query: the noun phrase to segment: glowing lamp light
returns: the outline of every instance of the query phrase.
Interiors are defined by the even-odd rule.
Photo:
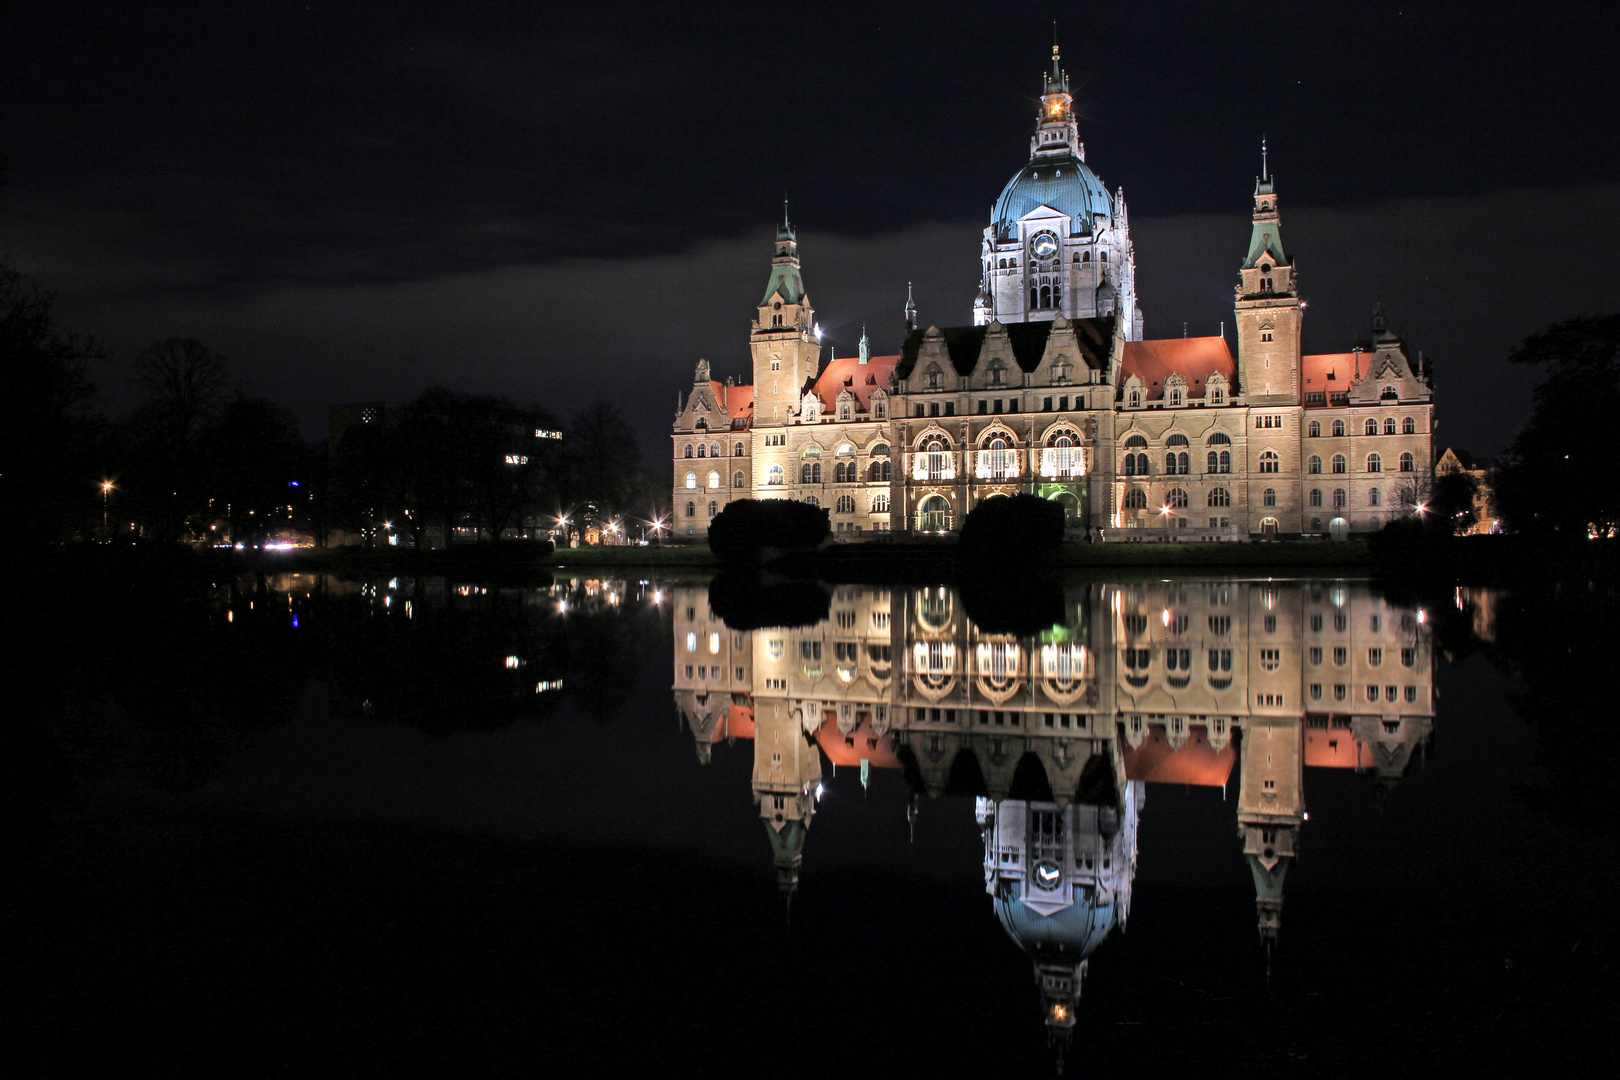
[[[819,801],[825,793],[825,785],[818,783],[815,793],[815,798]]]
[[[1417,613],[1417,620],[1420,625],[1426,623],[1426,611],[1423,609],[1419,609]]]

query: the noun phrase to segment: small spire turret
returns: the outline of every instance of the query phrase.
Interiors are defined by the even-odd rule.
[[[917,315],[912,289],[912,283],[908,281],[908,289],[905,308],[905,322],[908,333],[916,329],[918,324]]]

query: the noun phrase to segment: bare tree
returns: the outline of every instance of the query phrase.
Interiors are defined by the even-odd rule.
[[[145,395],[144,407],[156,428],[155,433],[172,453],[192,448],[224,410],[233,395],[226,360],[194,338],[171,337],[151,344],[140,353],[135,362],[137,380]]]

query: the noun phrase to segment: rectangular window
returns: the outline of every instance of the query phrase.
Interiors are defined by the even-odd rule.
[[[1069,407],[1069,400],[1068,396],[1062,396],[1059,400],[1059,407],[1060,411],[1067,411]],[[1079,397],[1076,397],[1076,407],[1078,408]]]
[[[1416,656],[1417,650],[1414,648],[1403,648],[1401,651],[1401,662],[1402,666],[1410,668],[1416,666]]]
[[[1408,685],[1405,689],[1405,700],[1409,703],[1415,703],[1417,700],[1417,687]]]
[[[945,416],[955,416],[955,402],[947,402],[945,406]]]
[[[1320,665],[1323,661],[1323,650],[1319,647],[1313,647],[1309,649],[1309,662],[1313,665]]]
[[[1043,411],[1048,412],[1052,411],[1053,401],[1052,397],[1045,397],[1043,404]]]
[[[932,417],[938,417],[940,414],[940,408],[938,403],[931,403],[929,406],[929,415]]]
[[[1312,701],[1322,699],[1322,684],[1311,684],[1309,690]]]
[[[980,399],[978,402],[978,413],[981,415],[987,415],[989,411],[989,402],[985,399]]]
[[[1382,662],[1382,656],[1383,652],[1382,648],[1377,647],[1373,647],[1368,649],[1368,663],[1372,666],[1380,666]]]
[[[925,418],[925,407],[920,404],[916,404],[914,414],[916,418]]]

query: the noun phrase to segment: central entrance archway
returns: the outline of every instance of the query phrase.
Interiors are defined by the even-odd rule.
[[[1329,535],[1331,541],[1343,541],[1347,539],[1349,528],[1348,522],[1343,517],[1336,517],[1329,522]]]
[[[918,523],[917,527],[923,531],[932,531],[947,532],[952,528],[952,517],[949,504],[943,496],[933,495],[924,500],[917,513]]]

